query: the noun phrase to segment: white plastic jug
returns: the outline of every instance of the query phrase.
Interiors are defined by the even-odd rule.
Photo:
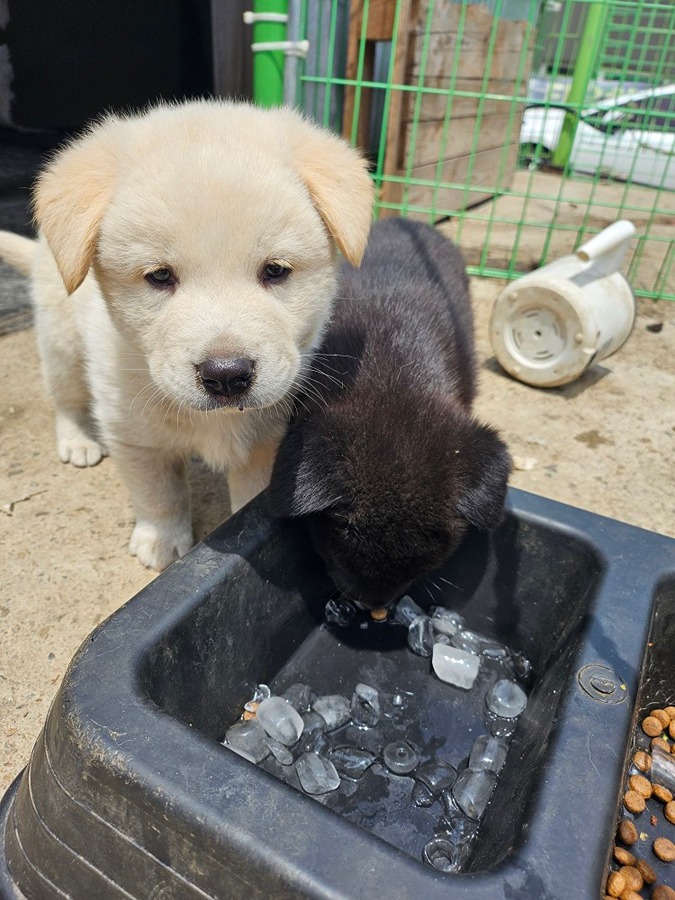
[[[635,298],[629,284],[618,270],[636,230],[631,221],[619,220],[588,241],[573,254],[551,263],[509,284],[496,299],[490,323],[490,339],[497,360],[508,373],[522,382],[539,387],[552,387],[566,384],[576,379],[594,363],[611,355],[623,345],[632,331],[636,314]]]

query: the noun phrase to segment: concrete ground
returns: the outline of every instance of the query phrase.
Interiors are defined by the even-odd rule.
[[[31,328],[0,336],[0,541],[4,552],[0,588],[0,793],[25,764],[71,657],[90,631],[153,578],[125,550],[132,526],[129,500],[111,459],[92,469],[78,469],[60,464],[55,454],[52,411],[41,385],[34,335]],[[501,285],[496,280],[473,280],[481,370],[478,414],[501,429],[517,462],[511,481],[512,485],[675,537],[675,479],[673,475],[673,447],[675,443],[675,303],[642,301],[633,335],[619,352],[569,387],[539,391],[505,377],[492,357],[487,335],[490,310]],[[195,466],[193,475],[196,533],[204,535],[229,514],[225,480]]]

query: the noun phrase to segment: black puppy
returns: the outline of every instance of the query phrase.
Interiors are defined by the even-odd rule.
[[[474,339],[468,280],[460,252],[434,228],[402,219],[390,219],[374,224],[362,266],[357,270],[344,263],[334,316],[296,404],[296,412],[277,454],[270,490],[273,513],[280,517],[304,517],[313,542],[336,586],[364,608],[382,607],[401,595],[413,580],[431,572],[456,549],[469,524],[488,530],[498,524],[502,514],[510,468],[509,452],[494,430],[477,422],[470,413],[476,387]]]

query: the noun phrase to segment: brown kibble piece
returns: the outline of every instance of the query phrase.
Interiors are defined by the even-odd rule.
[[[619,897],[624,889],[626,888],[626,882],[624,877],[620,872],[616,871],[609,874],[607,882],[607,893],[613,897]]]
[[[643,775],[632,775],[629,779],[629,786],[630,790],[637,792],[647,799],[652,796],[652,783]]]
[[[633,754],[633,763],[641,772],[648,772],[651,768],[652,762],[650,754],[645,751],[639,750]]]
[[[621,894],[619,900],[642,900],[642,895],[629,888],[626,888]]]
[[[671,721],[668,728],[669,734],[671,738],[675,739],[675,721]]]
[[[242,717],[243,721],[249,721],[256,718],[256,713],[252,711],[246,710],[242,713]]]
[[[658,821],[656,815],[652,814],[650,817],[650,824],[653,828],[657,825]]]
[[[640,891],[644,884],[642,876],[637,868],[633,866],[628,865],[620,867],[619,871],[624,877],[626,881],[626,887],[634,891]]]
[[[667,712],[663,709],[653,709],[649,714],[653,719],[658,719],[665,729],[670,725],[670,717]]]
[[[656,880],[656,874],[650,864],[644,860],[638,859],[636,863],[636,867],[642,876],[645,883],[648,884],[653,884]]]
[[[671,751],[671,747],[665,739],[661,737],[656,737],[651,740],[651,745],[652,751],[655,746],[661,747],[667,754]]]
[[[387,618],[388,612],[387,607],[383,608],[371,609],[370,614],[371,618],[376,621],[383,621]]]
[[[675,719],[675,706],[669,706],[664,708],[664,712],[669,716],[671,720]]]
[[[651,712],[650,716],[658,719],[662,724],[665,729],[670,725],[671,718],[664,709],[656,709]]]
[[[655,718],[652,716],[647,716],[642,722],[642,728],[645,734],[646,734],[650,737],[655,737],[661,734],[663,730],[663,726],[659,719]]]
[[[673,796],[671,791],[661,785],[653,784],[652,787],[652,793],[655,798],[667,804],[673,800]]]
[[[646,806],[645,798],[640,794],[632,790],[628,790],[624,795],[623,801],[626,808],[632,813],[637,814],[643,812]]]
[[[616,862],[621,866],[635,866],[637,861],[635,856],[629,851],[621,847],[615,846],[613,850],[613,856]]]
[[[675,900],[675,890],[665,885],[658,885],[651,891],[651,900]]]
[[[666,862],[671,862],[675,860],[675,844],[667,838],[659,837],[654,841],[653,848],[654,852],[658,858]]]
[[[675,800],[671,800],[666,803],[664,810],[665,817],[667,818],[669,822],[675,824]]]
[[[626,845],[630,846],[637,842],[638,838],[638,832],[634,823],[628,819],[622,819],[619,824],[618,829],[618,837]]]

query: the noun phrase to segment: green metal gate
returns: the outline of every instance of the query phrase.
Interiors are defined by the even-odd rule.
[[[309,41],[307,57],[295,61],[285,96],[319,121],[342,132],[369,153],[378,194],[377,214],[413,216],[437,223],[459,243],[474,275],[513,278],[575,248],[616,219],[627,218],[635,223],[639,237],[624,270],[638,296],[674,299],[675,171],[675,5],[671,0],[490,0],[475,3],[444,0],[289,0],[289,39]]]

